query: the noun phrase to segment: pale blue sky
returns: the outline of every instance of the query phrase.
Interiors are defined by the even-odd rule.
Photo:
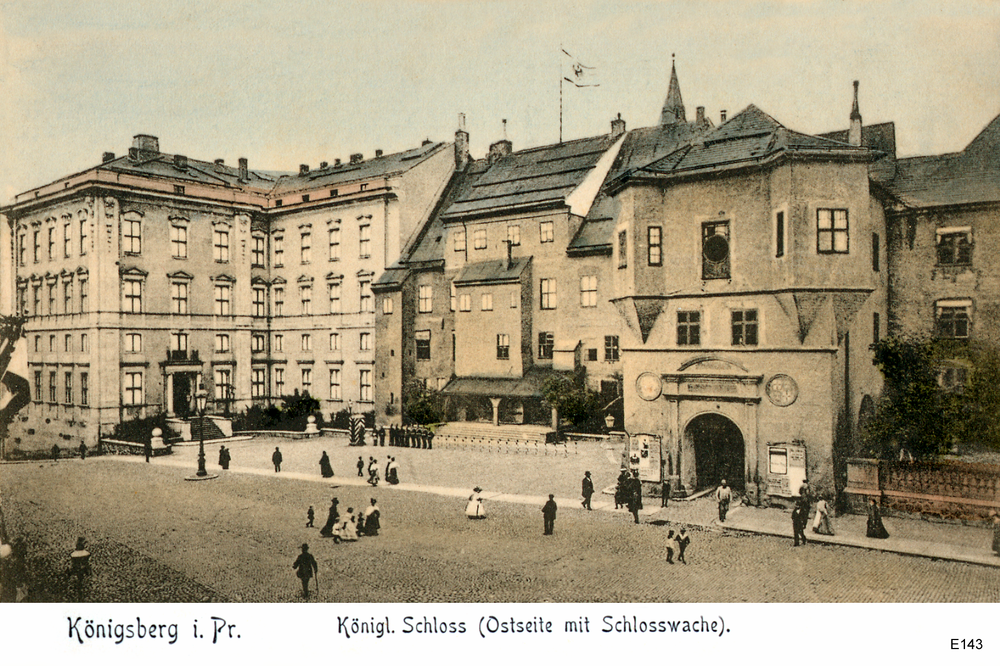
[[[1000,112],[1000,3],[986,1],[944,2],[725,2],[717,0],[644,2],[396,2],[191,0],[186,2],[0,1],[0,202],[9,203],[14,194],[97,164],[103,151],[125,153],[135,133],[155,133],[163,151],[204,159],[248,157],[252,168],[287,170],[381,148],[390,152],[417,146],[422,139],[452,140],[458,112],[466,112],[474,156],[500,137],[503,117],[516,150],[558,140],[559,45],[599,70],[601,88],[566,91],[564,137],[573,138],[608,132],[610,119],[620,111],[630,128],[657,123],[674,53],[689,118],[700,104],[717,123],[720,109],[735,113],[753,102],[792,129],[813,133],[846,128],[853,80],[861,79],[861,109],[866,123],[894,120],[902,156],[959,150]]]

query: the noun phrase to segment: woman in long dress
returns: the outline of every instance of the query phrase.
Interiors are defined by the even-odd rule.
[[[482,495],[481,497],[482,488],[477,486],[473,489],[473,493],[470,495],[465,512],[468,518],[473,519],[482,519],[486,517],[485,511],[482,502]]]
[[[816,511],[813,523],[812,529],[814,533],[833,536],[835,533],[830,522],[829,507],[825,499],[819,499],[816,504]]]
[[[335,540],[340,541],[357,541],[358,539],[356,519],[353,508],[348,508],[347,512],[333,533]]]
[[[339,514],[338,507],[339,501],[337,498],[333,498],[328,513],[328,518],[320,533],[324,537],[332,537],[333,535],[339,519]]]
[[[871,538],[884,539],[890,536],[883,524],[878,506],[875,500],[871,498],[868,509],[867,532],[867,537]]]
[[[323,478],[329,478],[335,475],[331,465],[329,457],[326,451],[323,451],[321,458],[319,462],[321,470],[321,474]]]
[[[995,511],[991,511],[990,514],[992,520],[993,532],[993,537],[992,548],[996,555],[1000,556],[1000,517]]]

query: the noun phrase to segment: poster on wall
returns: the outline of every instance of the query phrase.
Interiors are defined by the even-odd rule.
[[[660,456],[661,437],[650,434],[637,434],[630,437],[629,460],[630,471],[638,471],[640,480],[644,481],[661,482]]]
[[[768,446],[768,494],[772,496],[791,497],[797,494],[799,489],[806,478],[806,453],[805,446],[801,444],[776,443]]]

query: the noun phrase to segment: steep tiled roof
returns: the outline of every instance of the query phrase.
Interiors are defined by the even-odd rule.
[[[174,154],[158,153],[141,153],[137,160],[124,156],[102,164],[97,168],[116,172],[149,177],[158,177],[173,180],[251,190],[263,193],[272,190],[281,174],[256,170],[248,170],[248,181],[244,183],[240,181],[238,167],[191,159],[186,159],[186,168],[181,168],[176,164]]]
[[[490,282],[508,282],[517,280],[530,261],[531,257],[518,257],[512,259],[509,265],[503,260],[492,260],[465,265],[454,280],[455,284]]]

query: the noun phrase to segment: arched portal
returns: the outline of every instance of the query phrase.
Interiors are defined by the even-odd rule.
[[[699,415],[690,421],[685,431],[685,438],[689,441],[694,452],[694,464],[698,489],[706,488],[718,485],[722,479],[727,479],[730,486],[737,490],[743,490],[745,483],[744,464],[745,446],[743,437],[738,427],[728,418],[719,414],[710,413]]]

